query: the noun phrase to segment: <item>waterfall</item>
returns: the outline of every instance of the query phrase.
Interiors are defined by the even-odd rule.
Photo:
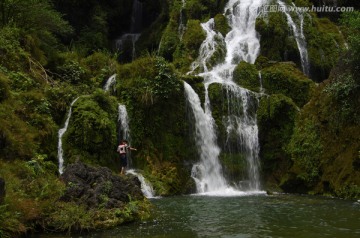
[[[191,86],[184,82],[185,93],[187,100],[189,103],[195,118],[195,128],[196,144],[200,151],[200,162],[194,165],[192,169],[192,176],[196,182],[197,191],[201,193],[209,191],[215,191],[228,187],[222,173],[222,169],[218,159],[220,153],[220,149],[216,143],[216,136],[214,130],[214,122],[210,112],[206,110],[204,112],[201,106],[200,100],[198,96]]]
[[[191,106],[194,114],[196,127],[196,139],[200,152],[200,162],[194,165],[192,171],[194,179],[197,185],[198,192],[208,191],[225,190],[231,189],[223,176],[221,166],[219,160],[220,149],[216,143],[216,137],[214,127],[214,119],[212,118],[211,105],[208,93],[208,88],[211,83],[221,83],[226,90],[227,95],[228,115],[224,116],[223,121],[224,125],[227,130],[227,141],[229,141],[231,136],[235,134],[237,138],[237,146],[230,145],[225,149],[230,153],[242,153],[247,161],[247,169],[248,179],[246,187],[242,186],[239,188],[250,191],[259,191],[260,187],[259,170],[259,151],[258,130],[256,116],[256,110],[258,102],[254,93],[235,84],[232,80],[233,71],[239,62],[244,61],[250,63],[254,63],[260,51],[260,47],[259,36],[255,29],[255,25],[258,11],[268,0],[230,0],[227,4],[224,10],[224,14],[227,18],[231,29],[223,40],[214,30],[214,19],[211,19],[207,22],[201,25],[206,33],[206,38],[200,48],[198,59],[192,64],[190,74],[197,68],[203,71],[197,75],[204,77],[205,95],[204,112],[202,109],[198,97],[189,85],[185,83],[185,89],[187,100]],[[208,66],[213,55],[217,47],[221,46],[222,40],[226,48],[226,56],[224,61],[214,66],[210,69]]]
[[[103,88],[105,92],[106,91],[109,91],[112,86],[116,83],[116,74],[113,74],[113,75],[109,77],[105,84]]]
[[[59,130],[58,133],[58,155],[59,169],[59,173],[62,174],[63,172],[63,164],[64,162],[62,144],[62,138],[65,133],[67,130],[71,116],[72,112],[72,108],[73,104],[77,101],[79,97],[76,98],[76,99],[71,102],[69,111],[67,115],[67,119],[66,119],[64,127]]]
[[[245,61],[250,63],[254,63],[260,51],[260,44],[258,34],[255,29],[256,19],[258,15],[258,11],[268,0],[255,0],[251,1],[247,0],[230,0],[227,4],[225,8],[224,13],[227,17],[231,30],[226,36],[225,41],[228,49],[228,53],[226,59],[226,64],[236,64],[241,61]]]
[[[292,17],[288,11],[287,10],[288,8],[285,3],[280,0],[276,0],[281,8],[285,10],[283,12],[286,16],[289,27],[292,31],[296,41],[300,56],[302,70],[305,75],[309,76],[310,72],[310,69],[308,55],[306,39],[303,31],[304,19],[304,13],[300,11],[296,10],[296,7],[293,2],[293,7],[290,9],[294,9],[299,21],[299,26],[296,25]]]
[[[132,50],[131,51],[131,59],[134,60],[136,56],[136,50],[135,45],[141,34],[140,33],[142,29],[142,14],[143,10],[142,7],[142,3],[138,0],[133,0],[133,4],[131,17],[130,32],[128,33],[123,34],[121,37],[116,40],[115,45],[116,49],[120,51],[125,51],[125,50],[128,46],[129,42]]]
[[[215,25],[214,20],[213,18],[208,21],[209,22],[203,23],[202,22],[201,26],[206,33],[206,38],[200,47],[198,59],[192,63],[191,68],[191,72],[198,68],[203,71],[207,72],[209,71],[208,66],[208,64],[216,50],[224,40],[223,36],[221,34],[214,31],[214,27]],[[218,41],[220,40],[221,42]]]
[[[126,173],[131,174],[137,177],[139,180],[141,184],[141,189],[145,197],[150,198],[154,198],[155,194],[154,196],[155,193],[151,184],[147,182],[143,176],[139,173],[134,170],[135,169],[131,169],[126,172]]]
[[[184,21],[184,14],[183,12],[185,8],[186,4],[186,0],[182,0],[182,4],[180,12],[179,21],[178,33],[179,35],[180,40],[181,40],[186,29]]]
[[[142,2],[141,2],[138,0],[133,0],[133,4],[131,17],[131,21],[130,32],[133,33],[137,33],[141,32],[142,28],[142,15],[143,11]]]
[[[128,140],[130,140],[130,136],[129,121],[127,112],[126,107],[125,105],[119,104],[118,107],[118,121],[120,124],[119,131],[120,129],[119,134],[120,138]]]
[[[120,38],[116,40],[116,48],[120,51],[122,52],[123,51],[127,48],[127,44],[131,43],[130,44],[131,48],[131,59],[134,60],[136,56],[136,43],[140,36],[140,33],[125,33],[127,34],[123,34]]]
[[[120,139],[125,139],[129,141],[130,144],[130,135],[129,120],[127,110],[126,111],[126,106],[121,104],[118,104],[118,113],[119,131],[119,135]],[[149,198],[153,198],[155,193],[153,189],[151,184],[145,180],[145,179],[141,174],[140,172],[136,172],[134,169],[126,170],[126,173],[132,174],[136,176],[139,180],[141,184],[141,189],[145,197]],[[132,166],[131,156],[128,156],[128,165],[131,169]]]
[[[264,94],[265,91],[263,87],[263,84],[261,71],[259,71],[258,74],[259,79],[260,89],[259,90],[260,94]]]

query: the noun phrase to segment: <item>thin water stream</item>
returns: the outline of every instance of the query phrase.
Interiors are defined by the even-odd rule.
[[[303,238],[320,237],[352,238],[360,237],[360,202],[310,196],[286,195],[275,195],[271,196],[261,195],[248,195],[233,197],[216,197],[193,195],[167,198],[150,199],[154,206],[154,216],[147,221],[129,224],[105,231],[70,236],[76,238],[85,237],[98,238],[118,238],[142,237],[146,238],[155,237],[159,238],[196,237],[222,237],[226,238],[245,237]],[[38,238],[55,238],[70,237],[63,235],[53,235],[41,234]]]

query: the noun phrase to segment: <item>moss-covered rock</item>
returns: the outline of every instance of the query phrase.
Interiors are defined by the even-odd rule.
[[[162,32],[162,37],[159,44],[159,55],[170,61],[172,61],[173,57],[173,53],[175,52],[176,48],[180,41],[177,29],[177,24],[175,20],[170,20],[163,33]]]
[[[215,30],[219,32],[225,37],[226,35],[230,30],[231,29],[229,25],[228,24],[227,18],[222,14],[218,14],[214,17],[215,29]]]
[[[291,191],[294,183],[304,192],[311,193],[330,194],[347,198],[360,198],[360,182],[359,177],[360,173],[358,164],[360,143],[358,137],[360,132],[359,123],[359,84],[355,81],[351,79],[356,75],[349,64],[342,62],[333,72],[330,80],[322,83],[314,95],[310,102],[306,105],[297,119],[293,135],[288,149],[291,154],[294,163],[288,176],[284,177],[283,186],[287,191]]]
[[[257,116],[259,131],[260,153],[263,175],[268,186],[272,186],[278,184],[284,174],[286,174],[292,163],[290,159],[290,156],[286,148],[292,135],[296,116],[298,112],[297,106],[295,104],[291,99],[281,94],[274,94],[270,96],[265,96],[261,98],[257,112]]]
[[[262,77],[263,86],[268,94],[283,94],[288,97],[292,99],[299,107],[303,106],[310,98],[314,87],[314,83],[304,75],[301,71],[296,68],[294,64],[288,63],[278,63],[266,68],[261,71]]]
[[[227,2],[226,0],[199,0],[201,1],[195,0],[187,0],[186,3],[185,8],[186,14],[189,18],[194,19],[205,20],[216,15],[218,13],[222,11],[224,7]]]
[[[189,177],[191,168],[183,169],[188,160],[194,160],[196,155],[196,149],[191,140],[187,140],[189,137],[189,125],[186,116],[186,104],[184,97],[183,84],[172,65],[166,62],[163,58],[157,57],[145,57],[137,60],[130,64],[125,65],[119,68],[119,79],[117,89],[117,97],[127,107],[130,123],[132,143],[134,147],[141,148],[137,153],[133,155],[133,162],[136,167],[148,171],[167,171],[171,166],[174,175],[164,176],[160,174],[151,177],[152,182],[158,184],[157,188],[160,189],[163,195],[177,194],[184,190],[180,185],[185,184]],[[154,181],[158,178],[158,182]]]
[[[64,149],[66,158],[65,163],[71,163],[80,158],[83,161],[93,164],[105,165],[111,168],[116,168],[115,162],[117,157],[116,153],[117,137],[117,103],[115,98],[111,97],[101,90],[97,90],[93,95],[89,96],[80,97],[73,106],[72,113],[68,129],[63,138]]]
[[[194,59],[197,57],[200,46],[202,43],[206,36],[200,24],[200,20],[188,20],[186,27],[186,30],[183,36],[183,41],[184,45],[189,52],[190,56]]]
[[[233,74],[233,81],[237,83],[239,85],[250,90],[254,91],[259,92],[261,87],[260,82],[259,73],[254,64],[250,64],[244,61],[241,61],[236,67]]]
[[[292,60],[296,62],[299,61],[299,55],[295,39],[293,37],[289,37],[289,35],[293,35],[288,26],[286,16],[281,12],[272,12],[268,14],[267,18],[258,18],[256,22],[256,29],[261,36],[260,40],[261,48],[261,54],[271,60],[275,61]]]
[[[345,42],[339,29],[336,25],[327,18],[321,18],[313,17],[308,27],[306,27],[304,33],[306,37],[310,64],[311,64],[310,72],[311,78],[318,82],[320,82],[328,78],[330,71],[335,65],[339,58],[340,53],[345,47]]]

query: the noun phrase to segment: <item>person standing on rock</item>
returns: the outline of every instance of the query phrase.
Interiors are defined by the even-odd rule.
[[[117,149],[117,151],[120,155],[120,160],[121,170],[120,174],[123,175],[125,174],[125,171],[128,164],[127,154],[128,150],[138,150],[135,148],[133,148],[129,146],[127,141],[126,140],[122,140],[119,145]]]

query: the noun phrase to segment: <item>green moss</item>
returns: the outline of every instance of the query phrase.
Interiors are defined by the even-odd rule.
[[[6,76],[1,73],[0,74],[0,103],[4,100],[8,99],[10,96],[10,90],[9,81]]]
[[[266,68],[261,71],[262,77],[263,86],[268,94],[283,94],[288,97],[292,99],[298,106],[302,106],[309,100],[312,93],[314,87],[314,83],[309,79],[300,71],[292,64],[288,63],[278,63]]]
[[[28,58],[29,56],[21,46],[19,41],[20,37],[20,29],[14,27],[10,27],[6,26],[7,27],[1,27],[0,32],[0,52],[1,50],[0,59],[0,64],[6,68],[10,70],[15,70],[13,71],[21,70],[19,71],[27,69]]]
[[[236,67],[233,74],[233,81],[237,83],[239,85],[250,90],[258,92],[260,91],[260,82],[258,70],[257,70],[255,65],[242,61]]]
[[[226,174],[227,179],[231,181],[241,181],[246,180],[247,176],[247,163],[246,159],[243,154],[239,153],[222,153],[219,159],[220,159],[222,166],[223,166],[224,174]]]
[[[173,59],[173,53],[175,52],[176,48],[180,41],[177,29],[177,25],[175,21],[174,20],[170,20],[167,26],[162,34],[162,37],[159,44],[159,55],[170,61]]]
[[[52,211],[55,204],[64,191],[64,184],[57,178],[56,169],[51,162],[47,161],[41,156],[37,156],[28,162],[16,160],[12,162],[5,162],[0,159],[0,177],[5,178],[6,184],[6,195],[4,203],[0,207],[0,231],[9,237],[16,236],[20,234],[24,234],[29,231],[35,230],[42,222],[46,220],[48,212]]]
[[[274,94],[270,96],[261,98],[257,114],[259,133],[259,141],[261,145],[260,156],[262,159],[262,169],[268,185],[271,183],[277,183],[285,173],[286,174],[291,164],[289,153],[286,149],[287,146],[293,133],[294,123],[298,111],[297,107],[291,99],[281,94]]]
[[[120,102],[126,105],[130,121],[131,135],[132,145],[137,148],[141,148],[141,151],[133,154],[133,163],[138,168],[151,171],[158,169],[165,173],[167,169],[162,167],[163,163],[168,165],[174,169],[175,177],[169,175],[169,180],[165,181],[166,177],[159,178],[153,176],[152,180],[159,183],[158,190],[162,191],[161,193],[169,195],[183,191],[180,184],[184,184],[189,177],[190,170],[183,168],[183,163],[188,159],[192,159],[196,150],[194,144],[188,139],[189,125],[185,119],[187,115],[183,89],[183,84],[180,77],[177,75],[173,66],[162,59],[157,57],[146,57],[137,60],[130,64],[125,65],[119,68],[119,77],[120,81],[117,85],[117,96]],[[155,163],[154,167],[151,163]],[[160,188],[163,186],[167,188]]]
[[[256,29],[261,35],[260,41],[261,47],[261,54],[271,60],[277,61],[290,60],[288,59],[294,60],[298,58],[298,52],[296,43],[294,39],[288,36],[293,34],[290,32],[285,14],[278,12],[271,12],[266,19],[264,18],[258,18],[256,22]]]
[[[344,46],[344,40],[337,26],[327,18],[317,18],[315,16],[309,24],[309,27],[305,28],[305,34],[307,41],[308,52],[309,56],[309,60],[311,64],[311,75],[314,80],[319,81],[326,79],[329,75],[331,68],[335,65],[339,58],[339,53],[343,50]]]
[[[227,18],[222,14],[217,14],[214,18],[215,26],[215,30],[219,32],[225,37],[226,35],[230,30],[231,29],[229,25],[228,26]]]
[[[101,90],[99,90],[89,97],[82,97],[73,105],[71,118],[68,129],[63,138],[64,149],[65,153],[66,163],[70,163],[80,158],[83,161],[93,164],[105,165],[109,167],[114,168],[115,159],[117,158],[116,152],[117,138],[116,131],[117,133],[117,104],[114,98],[110,97]]]
[[[185,11],[188,18],[194,19],[198,19],[203,21],[213,16],[222,11],[226,2],[225,0],[219,0],[221,1],[215,0],[186,0]]]
[[[212,116],[214,119],[218,132],[218,140],[221,141],[225,141],[226,135],[226,128],[224,127],[223,120],[223,116],[228,114],[228,110],[227,97],[226,88],[223,88],[221,84],[215,83],[214,83],[210,85],[209,84],[208,91],[209,98],[211,102]]]
[[[200,20],[188,20],[186,27],[186,30],[183,36],[183,41],[184,45],[188,51],[190,56],[194,59],[197,57],[200,46],[205,38],[206,36],[200,24]]]
[[[360,145],[357,138],[360,131],[358,122],[359,94],[356,84],[351,78],[354,76],[351,68],[347,63],[343,63],[334,69],[331,79],[325,82],[318,87],[310,102],[302,109],[300,116],[296,119],[296,123],[293,135],[288,149],[292,156],[294,163],[288,176],[284,177],[283,186],[287,191],[322,194],[330,194],[346,198],[359,198],[358,188],[360,183],[358,162]],[[343,109],[352,111],[351,116],[347,116]],[[341,123],[343,117],[348,118],[345,123]],[[293,190],[295,184],[300,190]]]
[[[309,185],[315,182],[321,176],[320,163],[320,159],[323,148],[320,138],[320,133],[318,125],[309,119],[303,120],[298,120],[295,128],[294,133],[289,145],[289,151],[292,156],[292,160],[294,161],[294,165],[293,169],[297,171],[299,178]]]

